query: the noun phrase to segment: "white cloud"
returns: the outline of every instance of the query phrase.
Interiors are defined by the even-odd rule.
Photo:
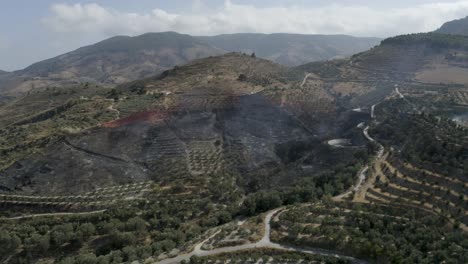
[[[405,8],[373,8],[361,6],[330,4],[326,6],[316,7],[312,6],[272,7],[262,8],[251,5],[235,4],[227,0],[222,7],[216,10],[202,11],[202,1],[193,1],[192,13],[172,13],[157,8],[147,13],[131,13],[116,10],[96,4],[56,4],[51,7],[51,16],[44,18],[43,22],[54,31],[64,33],[82,33],[106,36],[121,35],[135,35],[148,32],[173,31],[197,35],[209,35],[225,33],[250,32],[258,32],[267,33],[280,32],[314,34],[347,34],[361,36],[388,36],[406,33],[431,31],[437,28],[446,21],[468,15],[468,0],[463,0],[449,3],[445,2],[424,4]]]

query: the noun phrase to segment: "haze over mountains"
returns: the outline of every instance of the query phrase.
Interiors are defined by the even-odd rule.
[[[210,37],[194,37],[173,32],[149,33],[135,37],[118,36],[103,41],[47,60],[36,63],[22,70],[3,76],[0,80],[0,92],[14,94],[20,92],[24,92],[34,88],[60,84],[67,85],[89,82],[105,85],[118,84],[151,76],[175,66],[184,64],[195,59],[213,56],[233,51],[254,52],[259,56],[286,65],[297,65],[312,61],[329,59],[348,56],[367,49],[379,43],[379,38],[357,38],[349,36],[341,36],[278,34],[267,35],[259,34],[243,34],[225,35]]]

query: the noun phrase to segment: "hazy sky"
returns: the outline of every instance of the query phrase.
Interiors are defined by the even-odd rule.
[[[223,33],[250,32],[272,33],[279,32],[314,34],[346,34],[358,36],[369,36],[386,37],[406,33],[432,31],[446,21],[468,16],[468,0],[396,0],[390,1],[352,0],[280,0],[185,0],[97,0],[93,1],[51,0],[0,0],[0,70],[14,70],[23,68],[34,62],[55,56],[115,35],[136,35],[148,32],[173,31],[197,35],[211,35]]]

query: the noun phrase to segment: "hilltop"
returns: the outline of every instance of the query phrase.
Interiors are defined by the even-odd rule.
[[[283,78],[285,84],[285,74],[288,70],[286,67],[267,60],[240,53],[228,53],[221,56],[217,56],[196,60],[185,65],[175,67],[160,74],[152,77],[127,83],[117,87],[117,89],[127,88],[128,89],[135,89],[141,87],[152,92],[158,91],[173,92],[187,92],[201,87],[219,90],[231,91],[238,94],[254,92],[260,87],[270,84]],[[257,89],[254,83],[246,81],[249,79],[257,82]]]
[[[441,33],[449,34],[462,35],[468,35],[468,17],[464,18],[447,22],[442,25],[441,28],[438,29],[434,32]]]

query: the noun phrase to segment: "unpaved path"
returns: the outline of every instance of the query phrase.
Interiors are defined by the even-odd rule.
[[[31,218],[42,217],[51,217],[68,216],[87,215],[102,213],[106,211],[104,208],[103,210],[91,211],[87,212],[67,213],[51,213],[37,214],[21,216],[8,218],[4,218],[3,219],[8,220],[18,220]],[[2,219],[2,218],[0,218],[1,221]]]
[[[114,101],[107,109],[110,111],[115,112],[117,115],[116,119],[119,119],[121,114],[120,115],[120,111],[118,109],[114,108],[115,104]]]
[[[375,119],[375,106],[378,104],[375,104],[371,106],[371,118],[374,119]]]
[[[307,80],[311,75],[311,73],[307,73],[304,78],[300,86],[302,88],[305,84]]]
[[[395,87],[395,91],[400,98],[404,99],[405,98],[403,94],[400,92],[398,87]]]
[[[257,248],[266,248],[300,252],[302,253],[329,256],[346,259],[350,260],[355,263],[365,263],[367,262],[326,250],[320,249],[308,249],[297,247],[281,245],[276,243],[271,242],[270,238],[271,234],[271,221],[272,217],[285,208],[277,208],[267,213],[264,221],[265,229],[262,239],[257,242],[235,246],[225,247],[215,249],[206,251],[201,249],[204,243],[219,233],[219,230],[203,241],[197,244],[192,252],[180,255],[176,257],[156,262],[160,264],[169,264],[180,263],[182,260],[189,261],[192,256],[199,256],[199,257],[215,255],[224,253],[228,253]]]
[[[366,178],[366,176],[367,172],[369,168],[367,165],[362,169],[360,170],[357,184],[356,185],[351,187],[347,192],[340,194],[332,198],[335,200],[340,200],[345,197],[352,193],[353,191],[355,192],[359,191],[359,190],[363,184]]]

